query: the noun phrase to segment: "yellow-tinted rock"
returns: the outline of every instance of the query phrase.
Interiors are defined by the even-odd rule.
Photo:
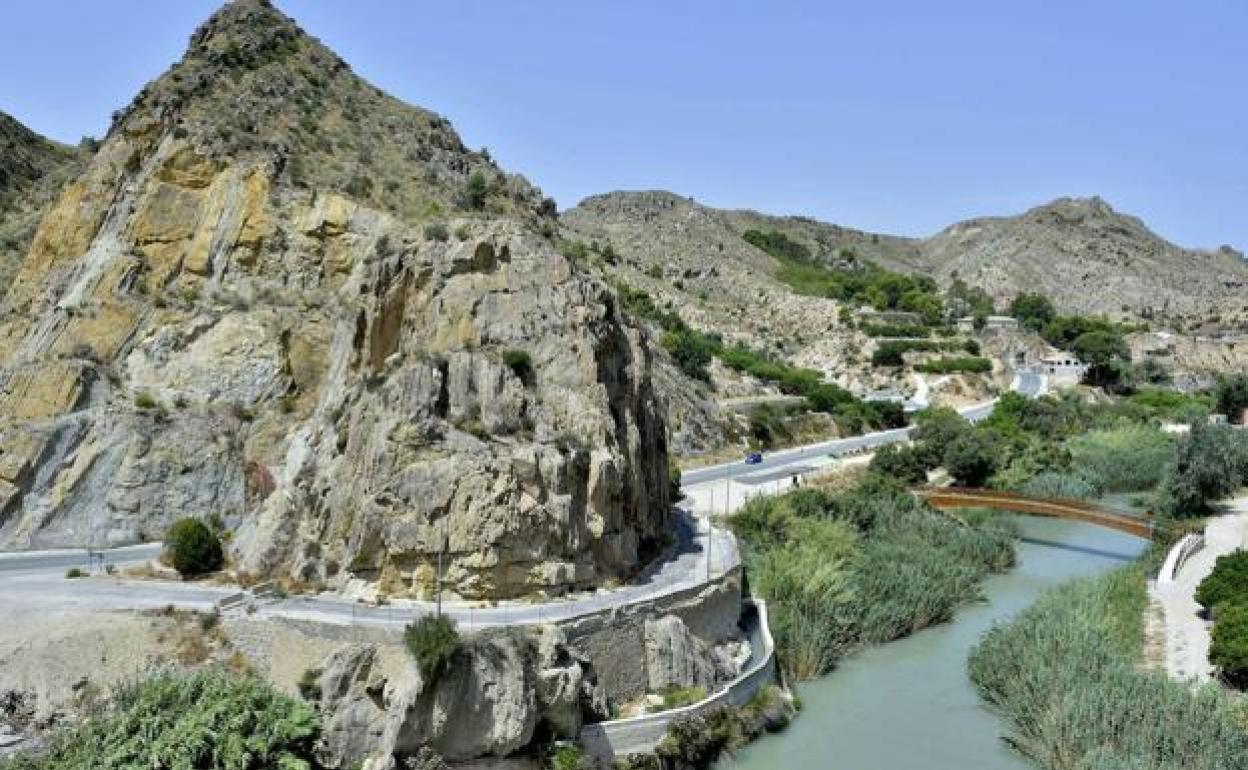
[[[84,383],[82,366],[72,362],[44,360],[15,371],[4,394],[0,396],[0,415],[15,419],[41,419],[56,416],[70,411],[80,398]]]
[[[94,357],[102,361],[111,361],[133,333],[137,324],[137,314],[133,307],[115,301],[103,303],[74,316],[57,339],[53,349],[55,355],[82,355],[84,348],[89,349]]]
[[[158,176],[161,180],[180,187],[196,189],[208,187],[218,174],[220,169],[214,162],[199,155],[189,146],[182,146],[173,152],[160,168]]]

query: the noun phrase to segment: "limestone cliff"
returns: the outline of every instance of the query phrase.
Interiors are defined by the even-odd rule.
[[[86,142],[81,148],[67,147],[38,135],[8,115],[0,111],[0,298],[4,295],[32,238],[40,218],[55,199],[58,192],[70,178],[80,172],[90,152]]]
[[[157,536],[175,516],[220,516],[233,534],[229,549],[239,570],[317,584],[365,580],[396,596],[429,593],[437,551],[446,550],[446,584],[463,595],[496,597],[590,585],[629,574],[662,543],[668,516],[665,428],[652,396],[647,338],[623,317],[611,292],[560,255],[548,238],[550,209],[536,189],[464,147],[444,119],[387,97],[352,74],[343,62],[262,0],[236,0],[198,29],[184,58],[120,112],[95,158],[44,217],[0,314],[0,547],[113,544]]]

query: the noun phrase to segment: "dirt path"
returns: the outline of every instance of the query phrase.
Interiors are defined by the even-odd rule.
[[[1154,599],[1161,607],[1164,619],[1165,663],[1167,674],[1178,680],[1202,683],[1212,680],[1213,668],[1208,661],[1211,623],[1199,617],[1201,608],[1194,599],[1195,588],[1211,572],[1218,557],[1248,546],[1248,496],[1234,499],[1227,507],[1227,514],[1210,520],[1206,528],[1204,547],[1184,562],[1172,583],[1160,578],[1153,590]]]

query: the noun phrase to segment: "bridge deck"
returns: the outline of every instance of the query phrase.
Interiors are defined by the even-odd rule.
[[[1110,528],[1143,538],[1150,539],[1155,535],[1156,527],[1151,520],[1080,500],[1064,498],[1037,498],[1011,492],[970,488],[946,487],[923,487],[915,490],[916,494],[937,509],[950,509],[974,507],[991,508],[1035,515],[1082,521]]]

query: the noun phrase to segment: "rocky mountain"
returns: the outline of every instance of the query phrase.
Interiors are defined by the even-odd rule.
[[[651,386],[651,355],[644,333],[623,315],[611,290],[557,252],[551,206],[537,189],[464,146],[445,119],[388,97],[356,76],[345,63],[264,0],[234,0],[195,31],[185,56],[118,113],[97,154],[44,216],[0,311],[0,546],[19,547],[121,543],[158,536],[172,518],[190,514],[224,524],[235,569],[306,584],[365,585],[393,595],[429,595],[439,552],[445,552],[445,586],[466,597],[499,597],[564,590],[628,576],[664,542],[668,517],[665,427]]]
[[[88,148],[73,148],[54,142],[35,133],[7,114],[0,112],[0,297],[6,291],[31,240],[42,215],[68,180],[81,171],[89,152]]]
[[[1064,312],[1092,314],[1101,313],[1139,318],[1205,320],[1215,316],[1244,318],[1248,265],[1242,254],[1226,246],[1214,251],[1188,250],[1172,244],[1150,231],[1140,219],[1117,212],[1101,198],[1063,198],[1014,217],[995,217],[976,219],[953,225],[921,243],[919,261],[896,261],[895,267],[920,269],[946,282],[957,276],[1003,300],[1025,290],[1045,292]]]

